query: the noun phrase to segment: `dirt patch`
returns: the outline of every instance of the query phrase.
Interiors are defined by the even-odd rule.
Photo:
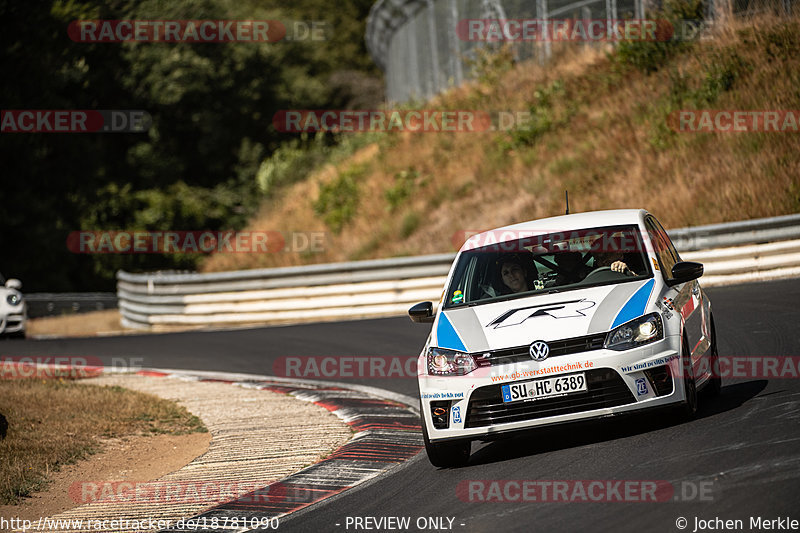
[[[94,336],[100,334],[140,333],[140,331],[124,328],[120,323],[120,315],[118,310],[103,310],[71,315],[38,318],[29,320],[27,326],[27,336],[51,336],[49,335],[69,337]]]
[[[60,471],[51,474],[52,482],[47,490],[35,494],[18,505],[0,506],[0,517],[33,520],[54,515],[86,503],[80,500],[81,490],[69,492],[74,484],[111,481],[153,481],[181,468],[207,451],[211,437],[210,433],[194,433],[185,435],[132,436],[120,439],[110,439],[104,442],[104,450],[88,459],[63,467]]]

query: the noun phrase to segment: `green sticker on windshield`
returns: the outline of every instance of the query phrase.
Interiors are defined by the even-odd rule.
[[[453,294],[451,301],[453,303],[462,303],[463,301],[463,294],[461,290],[455,290]]]

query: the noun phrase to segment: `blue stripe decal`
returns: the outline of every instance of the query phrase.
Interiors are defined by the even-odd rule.
[[[633,319],[643,315],[654,285],[654,279],[651,279],[640,287],[630,298],[618,313],[611,327],[613,329],[620,325]]]
[[[444,312],[440,313],[437,329],[437,337],[438,347],[445,348],[466,352],[467,351],[463,343]]]

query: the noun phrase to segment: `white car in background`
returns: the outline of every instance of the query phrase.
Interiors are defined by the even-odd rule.
[[[697,392],[702,388],[715,395],[721,388],[711,303],[697,281],[704,271],[701,263],[683,262],[660,223],[645,210],[618,210],[567,215],[527,222],[482,233],[469,238],[456,256],[436,312],[431,302],[418,303],[408,311],[414,322],[433,322],[432,331],[420,355],[419,385],[424,438],[428,457],[435,466],[458,466],[468,462],[472,440],[484,440],[543,426],[618,415],[651,408],[668,409],[689,418],[697,409]]]
[[[27,318],[27,305],[21,292],[22,285],[20,281],[16,279],[8,279],[7,282],[0,273],[0,308],[0,336],[13,336],[24,337],[25,333]]]

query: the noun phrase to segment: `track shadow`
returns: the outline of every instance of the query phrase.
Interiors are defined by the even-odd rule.
[[[494,441],[476,451],[470,458],[469,466],[498,462],[602,442],[615,440],[680,425],[684,422],[671,415],[654,416],[658,411],[646,411],[644,412],[606,419],[573,423],[531,430],[505,439]],[[720,395],[712,399],[701,393],[698,410],[694,420],[703,420],[725,412],[735,410],[760,393],[767,386],[768,380],[756,380],[740,383],[725,384]]]
[[[720,395],[714,398],[710,398],[701,392],[699,398],[699,406],[695,419],[702,419],[735,409],[739,407],[756,396],[765,389],[769,381],[765,379],[756,380],[724,384]]]

